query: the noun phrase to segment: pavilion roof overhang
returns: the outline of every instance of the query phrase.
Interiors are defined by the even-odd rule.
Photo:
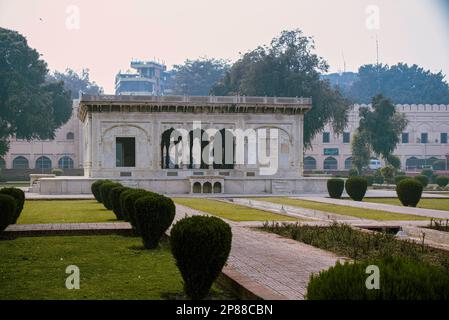
[[[80,99],[79,108],[79,118],[84,122],[86,115],[90,112],[167,112],[194,113],[240,113],[287,114],[291,115],[298,114],[303,114],[311,109],[312,105],[312,99],[301,97],[264,97],[242,96],[148,96],[126,95],[87,95],[83,94]]]

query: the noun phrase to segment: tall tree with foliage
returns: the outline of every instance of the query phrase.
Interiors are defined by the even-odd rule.
[[[64,73],[56,71],[54,73],[47,76],[47,80],[53,82],[63,82],[66,90],[70,91],[72,99],[78,99],[80,91],[84,93],[94,95],[98,95],[103,93],[103,89],[93,81],[90,80],[89,69],[86,68],[82,70],[80,74],[73,70],[69,68],[67,68]]]
[[[185,95],[208,95],[212,87],[224,74],[229,67],[227,61],[219,59],[209,58],[200,58],[193,60],[186,60],[183,65],[173,65],[172,75],[169,80],[168,87],[172,90],[174,94]]]
[[[364,167],[368,166],[370,159],[371,152],[370,147],[367,136],[365,133],[357,131],[354,135],[352,141],[351,145],[352,159],[352,166],[356,168],[359,174],[361,174]]]
[[[214,87],[211,92],[216,95],[280,96],[293,97],[312,97],[313,108],[305,116],[304,139],[306,147],[310,147],[312,138],[322,130],[327,123],[331,123],[335,132],[342,132],[347,122],[348,103],[336,89],[332,88],[329,82],[320,78],[320,73],[328,71],[328,63],[314,53],[314,42],[312,38],[303,35],[302,31],[298,30],[284,31],[279,36],[273,39],[269,46],[261,46],[243,55]]]
[[[365,135],[374,153],[381,156],[387,161],[392,158],[392,153],[395,149],[399,140],[400,135],[406,127],[408,122],[404,114],[397,112],[393,103],[388,99],[381,95],[378,95],[372,98],[372,108],[361,108],[359,111],[360,115],[359,132]]]
[[[383,94],[384,96],[391,97],[391,101],[396,104],[449,104],[449,84],[444,80],[445,76],[441,72],[433,73],[414,64],[410,66],[403,63],[399,63],[390,67],[391,66],[379,64],[372,64],[361,66],[358,73],[358,80],[353,83],[348,92],[348,97],[356,103],[369,103],[372,97],[378,94]]]
[[[6,154],[9,148],[9,139],[13,136],[25,139],[52,139],[55,135],[55,130],[68,121],[72,112],[72,103],[69,92],[64,89],[62,82],[46,82],[47,68],[45,61],[41,60],[37,51],[29,47],[25,38],[17,32],[0,27],[0,156]]]

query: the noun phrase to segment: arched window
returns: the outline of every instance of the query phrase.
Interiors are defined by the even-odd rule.
[[[25,157],[21,156],[17,156],[13,161],[13,168],[16,169],[27,169],[29,168],[29,164],[28,160]]]
[[[0,169],[5,169],[6,167],[6,163],[4,159],[2,158],[0,158]]]
[[[74,133],[72,132],[68,132],[66,135],[66,139],[69,140],[74,140]]]
[[[337,160],[333,157],[327,157],[324,161],[324,169],[327,170],[337,170],[338,168],[338,164]]]
[[[72,169],[74,168],[74,164],[73,159],[67,156],[63,156],[65,157],[60,158],[58,162],[58,167],[61,169]]]
[[[345,168],[345,170],[350,170],[352,167],[352,157],[349,157],[345,159],[345,164],[344,162]]]
[[[213,189],[214,193],[221,193],[222,191],[222,187],[220,182],[215,182],[213,186]]]
[[[50,169],[52,168],[52,164],[50,159],[49,158],[45,156],[40,156],[36,161],[36,165],[34,166],[38,169]]]
[[[414,157],[411,157],[406,159],[406,169],[416,169],[418,166],[418,160],[419,162],[418,158]]]
[[[203,185],[203,193],[211,193],[212,191],[212,186],[210,182],[205,182]]]
[[[315,158],[309,156],[304,158],[304,170],[315,170],[316,168],[316,162]]]
[[[199,182],[195,182],[193,185],[193,193],[201,193],[201,184]]]

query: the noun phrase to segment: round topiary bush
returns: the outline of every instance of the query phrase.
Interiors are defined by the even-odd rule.
[[[307,299],[312,300],[447,300],[449,296],[449,273],[444,269],[440,267],[430,265],[420,261],[401,258],[386,258],[381,260],[367,261],[352,263],[347,262],[344,264],[339,263],[325,271],[321,271],[318,275],[312,275],[307,288]],[[370,285],[376,285],[375,281],[370,281],[367,271],[367,267],[372,265],[379,268],[380,273],[378,289],[367,290],[366,284],[367,280]]]
[[[16,214],[16,200],[12,196],[5,194],[0,194],[0,232],[4,231],[12,222],[13,221]]]
[[[345,184],[345,189],[348,194],[350,198],[356,201],[361,201],[364,197],[367,190],[367,181],[365,178],[361,177],[351,177],[349,178],[348,178]]]
[[[396,176],[395,179],[395,183],[396,187],[398,185],[400,181],[407,179],[413,179],[413,178],[403,175],[399,175],[401,176]]]
[[[11,196],[15,199],[16,203],[16,209],[15,213],[11,222],[11,224],[15,224],[17,221],[23,209],[24,204],[25,200],[25,193],[20,189],[12,187],[8,188],[3,188],[0,190],[0,194],[5,194]]]
[[[100,188],[101,185],[106,182],[113,182],[109,180],[98,180],[93,183],[92,182],[91,189],[92,193],[97,201],[101,203],[102,203]]]
[[[423,189],[423,185],[419,181],[415,179],[405,179],[398,183],[396,190],[399,199],[404,206],[408,206],[415,207],[420,201]]]
[[[171,199],[161,195],[150,194],[140,198],[135,201],[135,214],[138,227],[137,228],[141,234],[144,246],[147,249],[153,249],[157,247],[161,238],[172,223],[174,219],[176,209],[174,204]]]
[[[206,216],[193,216],[181,219],[171,228],[170,238],[171,250],[175,259],[184,281],[184,292],[192,299],[202,299],[206,297],[214,281],[216,280],[228,258],[231,247],[232,233],[230,226],[225,222],[219,218]]]
[[[104,182],[104,183],[100,185],[100,191],[102,202],[106,209],[111,210],[112,210],[112,203],[110,202],[109,193],[114,187],[121,186],[121,184],[114,182]]]
[[[423,175],[417,175],[419,176],[415,176],[414,178],[421,183],[423,187],[426,187],[427,186],[429,182],[429,178],[427,176]]]
[[[134,230],[135,234],[140,235],[140,229],[139,231],[135,213],[135,203],[139,198],[150,195],[154,194],[142,189],[134,189],[132,190],[124,192],[125,195],[121,204],[122,211],[121,212],[124,217],[125,221],[129,221]]]
[[[333,198],[341,198],[341,196],[344,190],[344,181],[343,179],[333,178],[327,180],[327,189],[330,197]]]
[[[65,173],[64,172],[62,169],[56,168],[52,170],[52,174],[55,174],[57,176],[61,176]]]
[[[437,176],[436,181],[436,182],[438,186],[443,188],[447,185],[449,184],[449,177],[447,176]]]
[[[130,190],[130,188],[122,186],[119,186],[112,188],[109,193],[109,201],[112,205],[112,209],[114,213],[116,216],[117,220],[124,220],[124,216],[123,216],[121,207],[120,202],[120,195],[124,192],[128,190]]]
[[[355,168],[351,168],[348,172],[348,176],[359,176],[359,173],[357,169]]]

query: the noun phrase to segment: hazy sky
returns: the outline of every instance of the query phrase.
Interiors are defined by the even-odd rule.
[[[186,59],[204,56],[236,60],[240,54],[266,43],[279,34],[281,30],[299,28],[315,39],[317,53],[328,61],[332,72],[342,71],[345,58],[347,71],[355,71],[360,65],[376,61],[376,34],[380,44],[380,62],[394,64],[400,61],[418,64],[434,71],[442,71],[449,76],[449,1],[445,0],[250,0],[228,0],[224,1],[206,0],[129,0],[125,1],[99,0],[0,0],[0,26],[16,30],[26,36],[30,46],[36,48],[48,63],[50,69],[63,70],[67,67],[80,71],[83,66],[91,70],[91,78],[104,87],[106,93],[113,93],[115,74],[120,70],[127,70],[131,58],[164,60],[168,66],[182,62]]]

